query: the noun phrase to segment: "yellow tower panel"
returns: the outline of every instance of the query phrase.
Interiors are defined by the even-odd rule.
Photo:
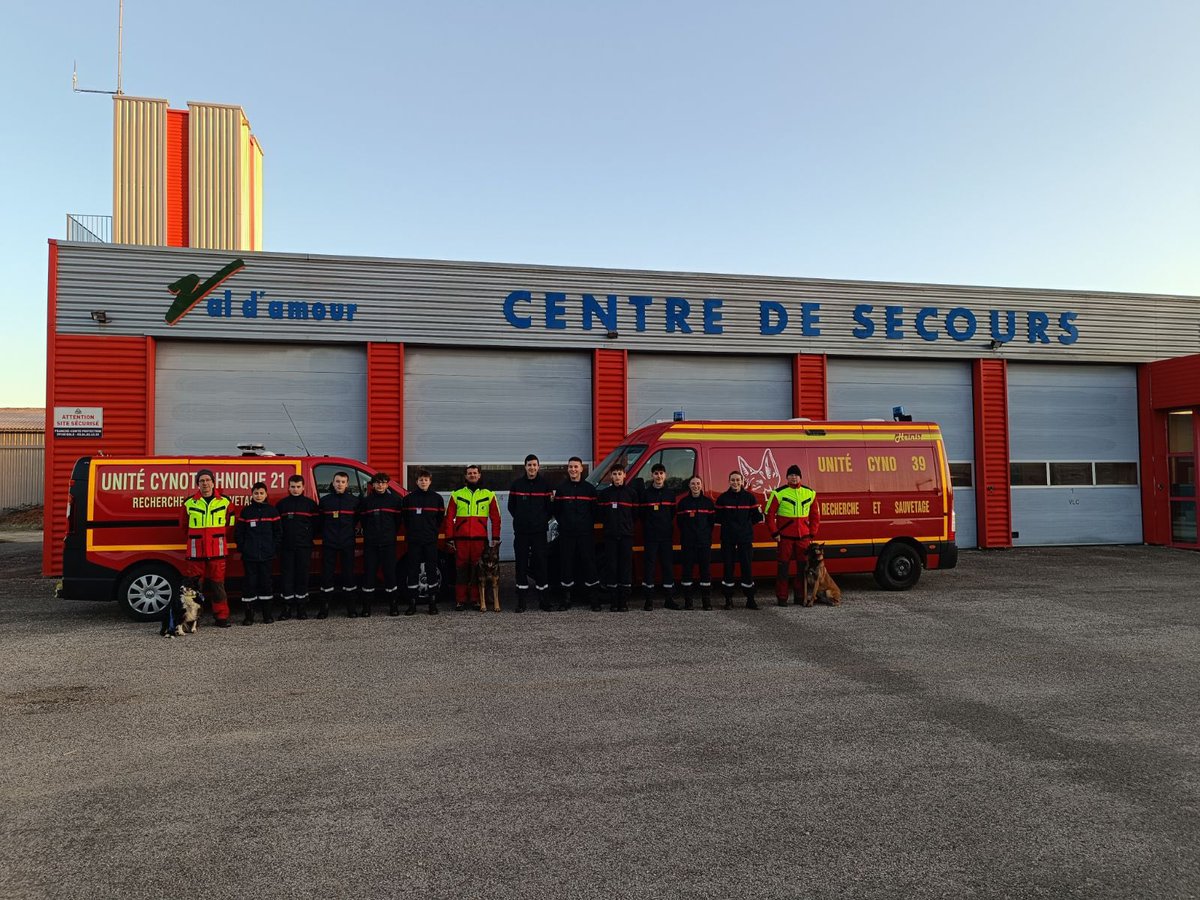
[[[130,97],[122,95],[114,97],[113,242],[118,243],[152,245],[165,245],[167,241],[167,214],[166,205],[167,183],[167,100]]]

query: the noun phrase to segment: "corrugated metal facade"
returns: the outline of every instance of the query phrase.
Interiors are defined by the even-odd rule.
[[[403,480],[404,422],[404,346],[400,344],[388,344],[370,343],[367,348],[367,462],[375,468],[391,474],[399,480]]]
[[[189,184],[188,173],[189,115],[187,111],[177,110],[167,110],[167,169],[166,173],[167,213],[167,245],[174,247],[189,247]]]
[[[167,100],[116,96],[114,102],[113,242],[118,244],[164,245],[167,241]]]
[[[102,438],[57,439],[49,442],[46,449],[44,498],[46,503],[43,538],[43,571],[47,576],[61,571],[61,551],[66,522],[64,516],[71,472],[77,458],[103,452],[108,455],[143,455],[151,450],[147,422],[152,420],[153,345],[149,338],[84,336],[57,334],[53,339],[48,356],[48,407],[61,406],[102,407],[104,412]]]
[[[788,357],[750,357],[633,353],[629,355],[628,419],[630,430],[664,419],[669,420],[675,411],[682,411],[687,419],[769,420],[790,418],[792,410],[792,359]]]
[[[24,506],[41,504],[44,494],[44,474],[45,436],[43,431],[11,430],[0,428],[0,510]]]
[[[597,463],[616,447],[629,431],[627,423],[628,384],[627,376],[628,358],[626,351],[612,350],[595,350],[593,357],[593,461]]]
[[[192,248],[226,248],[234,250],[247,249],[241,238],[242,208],[246,192],[243,186],[246,168],[243,162],[243,128],[245,117],[240,107],[190,102],[189,107],[189,183],[190,187],[189,226]]]
[[[1007,365],[1004,360],[984,359],[973,363],[973,407],[975,419],[977,535],[978,545],[985,548],[1009,547],[1012,543],[1007,390]]]
[[[200,306],[172,328],[162,318],[170,299],[165,287],[189,272],[203,279],[231,262],[233,252],[63,243],[61,247],[59,331],[94,335],[96,326],[87,315],[99,300],[114,316],[107,333],[196,336],[265,340],[390,341],[412,344],[501,346],[785,355],[800,353],[914,358],[990,358],[1067,361],[1137,362],[1200,351],[1200,305],[1195,298],[817,280],[281,254],[241,254],[247,266],[224,283],[235,305],[229,317],[212,317]],[[912,310],[953,303],[986,320],[990,310],[1012,310],[1019,321],[1023,310],[1077,310],[1078,339],[1074,344],[1014,342],[992,352],[983,333],[967,342],[919,339],[908,329],[903,340],[888,339],[881,325],[868,339],[854,337],[856,304],[901,304]],[[759,302],[767,298],[798,310],[803,303],[820,303],[820,337],[762,334]],[[286,302],[279,318],[242,316],[241,304],[253,291],[268,291],[268,299],[291,302],[309,318],[290,318]],[[692,298],[691,332],[667,330],[664,300],[668,298]],[[618,319],[614,337],[592,316],[583,320],[584,293],[602,307],[611,294]],[[191,210],[192,226],[204,221],[209,237],[195,230],[192,243],[210,239],[218,223],[225,238],[233,238],[232,226],[213,210]],[[704,298],[722,298],[720,334],[704,333],[697,311]],[[314,304],[346,310],[353,304],[353,317],[314,319]],[[527,290],[532,298],[509,301],[523,329],[505,319],[506,297]],[[625,301],[630,297],[652,297],[639,332],[636,308]],[[193,174],[213,160],[212,150],[189,161]]]
[[[827,415],[827,360],[824,355],[810,354],[797,354],[794,358],[793,385],[793,415],[798,418],[825,419]]]

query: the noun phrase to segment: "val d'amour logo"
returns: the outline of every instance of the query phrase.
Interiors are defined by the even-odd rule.
[[[174,325],[198,303],[224,282],[245,267],[244,259],[238,258],[224,266],[202,283],[196,274],[189,274],[168,285],[168,289],[176,298],[165,315],[165,321],[170,325]]]

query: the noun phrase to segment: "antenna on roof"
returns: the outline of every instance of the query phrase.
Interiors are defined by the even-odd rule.
[[[123,14],[124,0],[118,0],[118,26],[117,67],[116,90],[112,91],[82,88],[78,88],[77,66],[73,62],[72,87],[73,92],[81,92],[105,94],[119,96],[123,95],[122,85],[123,29]]]
[[[297,437],[306,456],[310,456],[311,454],[305,444],[302,437],[291,416],[285,403],[280,403],[293,426],[293,427],[296,432]]]

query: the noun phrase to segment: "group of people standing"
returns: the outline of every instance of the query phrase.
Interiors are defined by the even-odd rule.
[[[271,505],[264,482],[253,485],[250,502],[234,516],[210,469],[196,472],[197,492],[184,501],[183,522],[188,534],[187,582],[210,599],[218,627],[228,627],[230,612],[225,587],[226,532],[231,521],[244,569],[242,625],[254,624],[256,608],[265,623],[273,622],[272,566],[278,558],[283,606],[278,618],[307,618],[310,566],[317,536],[322,545],[320,598],[316,618],[327,618],[335,592],[340,592],[348,617],[370,616],[375,593],[380,590],[392,616],[401,614],[400,587],[397,582],[396,542],[402,528],[406,539],[406,615],[415,614],[425,579],[429,614],[436,614],[441,579],[437,544],[443,526],[456,566],[456,609],[478,604],[478,584],[471,574],[487,547],[498,548],[501,539],[498,497],[482,484],[481,468],[473,465],[465,468],[464,485],[451,494],[449,508],[431,487],[431,473],[423,469],[416,472],[416,486],[402,497],[390,488],[387,473],[374,474],[368,492],[360,498],[349,492],[349,474],[339,471],[319,503],[307,496],[304,477],[291,475],[287,495]],[[725,609],[732,607],[735,589],[740,586],[748,609],[757,609],[752,571],[754,525],[765,520],[777,543],[776,602],[786,606],[793,576],[797,598],[802,594],[807,546],[817,535],[819,512],[815,491],[801,483],[801,470],[795,464],[787,469],[786,484],[768,494],[765,511],[737,471],[730,473],[728,489],[714,500],[706,494],[702,477],[693,475],[684,494],[666,485],[666,468],[654,464],[649,483],[629,484],[623,465],[611,467],[606,485],[598,488],[583,477],[583,460],[571,457],[564,482],[553,488],[540,472],[540,460],[531,453],[524,461],[524,474],[509,487],[508,508],[513,522],[516,563],[516,612],[528,609],[531,590],[541,610],[551,610],[548,529],[551,519],[557,521],[558,609],[566,610],[577,600],[601,610],[601,568],[612,610],[626,612],[633,588],[633,545],[635,521],[642,522],[643,551],[642,608],[654,609],[654,593],[661,588],[667,609],[693,609],[697,593],[702,610],[712,609],[712,538],[719,527]],[[358,533],[363,539],[364,571],[361,586],[354,579],[354,552]],[[679,536],[682,575],[677,592],[674,576],[676,528]],[[601,558],[596,560],[596,523],[601,531]]]

